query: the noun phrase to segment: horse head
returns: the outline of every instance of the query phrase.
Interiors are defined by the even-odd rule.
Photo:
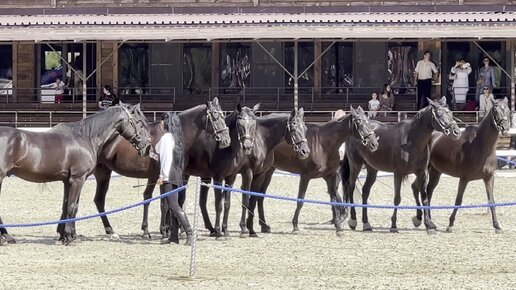
[[[378,149],[378,141],[379,137],[377,137],[369,122],[369,120],[363,109],[359,106],[357,110],[350,106],[352,121],[352,129],[359,135],[356,137],[360,137],[362,144],[368,148],[372,153]]]
[[[221,150],[230,146],[231,141],[228,128],[224,119],[224,114],[219,103],[218,98],[214,98],[213,101],[207,101],[206,104],[207,109],[206,111],[207,121],[211,126],[208,125],[208,132],[214,135],[215,139],[218,143]],[[209,128],[210,128],[211,127],[211,132]]]
[[[492,105],[493,105],[490,111],[491,112],[492,122],[495,128],[505,136],[507,136],[510,126],[510,110],[508,104],[508,100],[509,99],[505,98],[501,100],[497,100],[491,99]]]
[[[446,97],[442,97],[439,101],[433,101],[427,98],[429,102],[431,108],[432,114],[432,125],[435,130],[442,132],[446,135],[455,138],[459,138],[461,134],[459,127],[454,119],[452,111],[447,107]]]
[[[310,150],[307,141],[306,136],[306,132],[307,128],[304,121],[304,109],[300,108],[299,110],[292,110],[287,123],[287,132],[288,138],[286,138],[286,142],[290,145],[292,145],[294,150],[298,154],[298,158],[303,159],[309,158]]]
[[[236,124],[239,142],[240,142],[245,155],[251,154],[254,143],[255,136],[256,132],[256,113],[259,109],[261,103],[257,103],[252,109],[245,106],[243,108],[239,103],[236,108],[237,114],[237,120]]]
[[[119,133],[132,144],[134,148],[138,150],[138,151],[141,156],[146,156],[149,152],[150,147],[151,149],[151,141],[148,123],[147,119],[143,113],[140,108],[140,104],[132,106],[130,105],[120,104],[121,109],[125,113],[122,113],[122,121],[118,129]]]

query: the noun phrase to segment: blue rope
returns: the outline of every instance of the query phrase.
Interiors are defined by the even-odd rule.
[[[255,196],[288,201],[307,203],[322,205],[326,205],[344,207],[372,208],[383,209],[417,210],[418,209],[424,210],[425,209],[435,210],[454,209],[486,208],[487,207],[502,207],[515,206],[516,202],[496,203],[490,204],[468,205],[454,205],[432,206],[408,206],[380,205],[368,205],[337,202],[330,202],[317,200],[307,199],[301,199],[289,197],[267,194],[256,192],[246,191],[239,189],[208,184],[203,184],[203,185],[217,189],[241,193],[246,195]]]
[[[512,165],[516,165],[516,162],[503,158],[499,157],[497,157],[497,159],[505,162]]]
[[[156,200],[161,199],[176,193],[188,187],[185,185],[168,192],[162,194],[158,196],[130,205],[101,213],[94,214],[81,217],[60,220],[54,221],[43,222],[22,224],[0,224],[0,228],[13,228],[34,227],[45,226],[49,225],[62,224],[90,219],[109,215],[120,212],[125,211],[129,209],[143,205],[148,204]]]

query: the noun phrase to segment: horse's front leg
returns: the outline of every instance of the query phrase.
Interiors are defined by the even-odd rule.
[[[210,220],[209,214],[207,208],[207,201],[208,197],[209,187],[205,186],[206,185],[201,185],[200,192],[200,199],[199,203],[201,212],[205,227],[210,233],[210,236],[214,237],[216,236],[216,232]],[[201,179],[202,183],[206,184],[210,184],[211,182],[211,177],[202,177]]]
[[[0,245],[4,244],[2,243],[6,243],[15,244],[16,242],[16,241],[13,237],[9,235],[7,229],[5,228],[0,228]],[[0,180],[0,192],[3,179],[3,177],[1,177]],[[3,224],[2,218],[0,216],[0,224]]]
[[[230,206],[231,206],[231,195],[232,191],[224,190],[223,194],[224,202],[224,214],[222,224],[222,231],[225,237],[229,237],[228,222]],[[226,178],[225,183],[225,187],[227,187],[231,188],[233,185],[235,181],[236,177],[236,175],[232,175],[232,176]]]
[[[261,227],[261,232],[264,233],[271,233],[271,229],[269,225],[267,223],[265,218],[264,207],[264,198],[260,196],[257,200],[258,206],[259,219],[259,223]],[[266,195],[268,187],[271,181],[275,168],[271,168],[270,170],[265,173],[265,177],[264,178],[261,182],[260,188],[258,191]]]
[[[111,171],[106,167],[102,165],[98,165],[94,173],[95,179],[97,184],[95,193],[94,202],[96,206],[99,213],[105,212],[105,206],[106,196],[109,188],[111,175]],[[107,236],[112,239],[119,239],[119,237],[114,231],[111,225],[107,216],[100,216],[105,229]]]
[[[338,193],[338,183],[337,172],[335,172],[330,175],[324,178],[326,182],[328,192],[330,196],[330,201],[335,202],[342,203],[342,200]],[[345,207],[341,208],[336,206],[332,206],[333,219],[337,232],[342,231],[341,225],[344,221],[347,215]]]
[[[241,233],[239,237],[244,238],[249,236],[249,232],[247,228],[246,221],[247,213],[249,209],[249,202],[250,198],[248,194],[243,194],[242,197],[242,210],[240,223]],[[242,178],[242,182],[241,189],[245,191],[249,191],[251,187],[252,179],[253,178],[251,170],[246,170],[245,172],[241,173]]]
[[[141,229],[143,231],[142,238],[145,239],[151,240],[151,235],[149,231],[148,223],[149,205],[148,203],[143,205],[143,213]],[[148,200],[152,198],[153,193],[158,177],[154,176],[153,177],[149,177],[147,180],[147,184],[143,193],[143,196],[144,200]],[[161,222],[164,223],[163,219]]]
[[[484,181],[489,204],[495,204],[493,192],[494,184],[494,177],[492,173],[484,178]],[[492,223],[496,233],[502,233],[502,230],[497,220],[496,211],[496,207],[490,207],[491,212],[492,216]]]
[[[64,186],[64,192],[62,206],[62,211],[61,215],[60,220],[64,220],[66,218],[68,207],[68,202],[71,184],[68,180],[64,181],[63,180]],[[64,233],[65,225],[64,223],[60,223],[57,227],[57,232],[59,235],[59,241],[65,242],[64,241],[65,238]]]
[[[215,228],[215,234],[217,238],[222,237],[221,229],[220,224],[221,224],[222,204],[223,190],[219,188],[214,188],[215,196],[215,208],[216,212],[215,225],[214,230]],[[222,178],[214,178],[213,181],[214,181],[214,185],[221,186],[222,186]]]
[[[86,179],[86,176],[83,176],[75,178],[71,178],[69,182],[70,184],[70,188],[67,203],[67,209],[65,218],[68,219],[75,218],[77,213],[79,204],[79,200],[82,188]],[[75,233],[74,228],[74,222],[70,222],[65,224],[63,234],[62,232],[63,240],[63,244],[69,244],[72,242],[74,233]]]
[[[402,177],[400,174],[394,173],[394,191],[395,189],[394,198],[394,205],[397,206],[400,204],[401,200],[401,189]],[[394,233],[398,233],[397,224],[397,213],[398,209],[396,207],[393,212],[393,214],[391,218],[391,225],[390,232]]]
[[[430,205],[430,201],[429,196],[427,192],[428,182],[428,171],[425,167],[425,170],[421,171],[422,172],[417,173],[417,178],[419,190],[421,193],[421,197],[423,206],[428,206]],[[432,221],[430,215],[430,209],[426,208],[423,210],[424,216],[424,221],[427,232],[430,235],[436,234],[436,227],[435,225]]]

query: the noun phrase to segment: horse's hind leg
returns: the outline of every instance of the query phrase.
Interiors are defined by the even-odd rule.
[[[461,205],[466,187],[468,183],[469,182],[461,178],[459,182],[458,192],[456,198],[455,205]],[[455,208],[452,213],[449,219],[449,225],[446,231],[448,232],[452,232],[456,215],[458,210],[459,209]]]
[[[338,193],[338,185],[337,172],[324,178],[326,182],[328,192],[330,196],[330,202],[337,202],[341,203],[342,201]],[[337,231],[338,232],[342,231],[341,225],[346,217],[346,213],[345,208],[343,209],[336,206],[332,206],[333,221]]]
[[[5,242],[12,244],[15,244],[16,242],[16,241],[13,237],[9,235],[7,229],[5,228],[0,228],[0,245],[4,243]],[[3,179],[4,178],[0,178],[0,190],[1,192],[1,187]],[[3,224],[3,221],[1,217],[0,218],[0,224]]]
[[[64,190],[62,206],[62,213],[60,219],[60,220],[64,220],[66,218],[68,206],[68,201],[70,189],[70,184],[68,181],[64,181]],[[64,223],[60,223],[57,227],[57,232],[60,236],[58,241],[64,241],[64,235],[65,225]]]
[[[367,205],[371,189],[376,180],[378,171],[377,170],[372,168],[373,167],[368,167],[367,170],[367,176],[362,188],[362,201],[363,205]],[[367,206],[362,208],[362,213],[363,231],[372,231],[372,228],[368,221],[368,210]]]
[[[207,208],[207,203],[209,187],[202,185],[201,184],[200,195],[200,206],[201,212],[205,227],[210,233],[212,237],[216,236],[216,232],[210,220],[209,214]],[[210,184],[211,182],[211,178],[209,177],[203,177],[202,179],[201,177],[202,183]]]
[[[343,181],[343,186],[344,194],[346,201],[352,204],[354,203],[354,196],[356,185],[356,181],[357,179],[363,164],[362,162],[354,163],[349,162],[349,178],[347,183]],[[350,218],[348,222],[349,227],[353,230],[355,230],[357,225],[356,210],[355,206],[351,206],[350,213]]]
[[[417,206],[421,206],[421,204],[419,196],[419,188],[417,184],[419,183],[419,180],[416,176],[416,180],[411,184],[411,187],[415,201]],[[422,221],[422,215],[423,213],[421,209],[417,209],[416,212],[416,217],[415,215],[412,219],[413,224],[415,227],[419,227],[421,225]]]
[[[430,206],[430,198],[427,191],[428,187],[428,172],[426,168],[425,169],[417,173],[418,178],[416,179],[419,181],[417,185],[421,194],[421,201],[424,206]],[[430,209],[427,208],[423,210],[424,216],[424,221],[426,229],[428,234],[436,234],[436,225],[432,222],[430,214]]]
[[[298,194],[298,199],[304,199],[305,197],[306,191],[310,180],[307,176],[301,175],[300,178]],[[299,215],[302,207],[303,206],[303,202],[298,201],[294,216],[292,220],[293,230],[292,234],[296,234],[299,233],[298,222]]]
[[[94,173],[97,185],[96,189],[96,193],[94,198],[94,202],[96,206],[99,213],[105,212],[105,202],[107,193],[109,188],[111,173],[112,171],[106,167],[102,165],[98,165]],[[107,235],[112,238],[118,239],[119,237],[115,233],[109,221],[107,216],[100,216],[105,229]]]
[[[397,206],[400,204],[401,200],[401,190],[402,176],[399,176],[401,175],[395,173],[394,176],[394,191],[395,189],[394,205]],[[391,225],[390,232],[394,233],[398,233],[397,224],[397,208],[395,208],[393,212],[393,214],[391,218]]]
[[[70,188],[68,196],[66,214],[65,218],[69,219],[70,218],[75,218],[78,210],[79,200],[80,194],[86,178],[86,176],[81,176],[70,181]],[[68,244],[72,242],[74,233],[74,226],[71,222],[65,224],[63,234],[64,238],[63,243]]]
[[[145,239],[151,239],[151,235],[149,231],[148,224],[149,205],[148,203],[143,205],[143,213],[141,229],[143,231],[142,238]],[[154,192],[156,182],[158,178],[148,178],[147,181],[147,185],[145,189],[143,194],[144,200],[147,200],[152,198],[153,190]]]
[[[264,209],[264,199],[263,197],[259,197],[257,201],[258,203],[259,223],[261,227],[261,232],[264,233],[271,233],[271,229],[269,225],[267,223],[265,218]],[[266,194],[267,190],[272,178],[275,168],[271,168],[265,175],[264,179],[261,183],[260,189],[259,192]]]
[[[485,177],[484,180],[487,195],[489,204],[493,204],[495,203],[493,194],[494,182],[494,177],[491,173],[491,175]],[[493,227],[495,228],[495,232],[497,233],[501,233],[503,231],[502,230],[497,220],[496,212],[496,208],[494,207],[490,207],[491,210]]]

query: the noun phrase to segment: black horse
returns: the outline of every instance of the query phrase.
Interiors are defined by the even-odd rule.
[[[253,147],[251,154],[246,155],[247,160],[239,172],[242,177],[242,184],[241,189],[246,190],[255,190],[257,184],[262,184],[274,162],[274,153],[277,146],[283,142],[287,144],[290,151],[294,154],[296,159],[302,160],[308,158],[310,151],[306,137],[306,126],[304,122],[304,110],[302,108],[298,110],[294,110],[289,114],[272,114],[262,117],[256,119],[256,131],[253,141],[252,139]],[[252,196],[249,203],[249,195],[243,195],[243,204],[240,224],[241,230],[241,237],[249,235],[255,237],[257,236],[253,229],[252,213],[246,223],[247,212],[252,209],[256,203],[256,199]],[[226,191],[222,194],[225,200],[224,217],[222,227],[224,236],[229,236],[227,228],[227,222],[230,205],[230,192]],[[202,193],[203,208],[202,211],[206,228],[212,231],[211,223],[207,214],[206,203],[207,188]],[[216,198],[216,222],[220,220],[221,200]],[[226,186],[232,187],[237,174],[226,178]]]
[[[459,139],[451,138],[441,133],[435,132],[432,136],[430,151],[429,181],[427,188],[427,204],[430,205],[433,192],[438,183],[442,173],[459,178],[459,185],[455,205],[461,205],[466,186],[471,181],[480,179],[484,181],[487,195],[488,203],[494,203],[493,191],[494,183],[494,173],[497,167],[496,144],[500,132],[505,135],[510,127],[510,110],[508,106],[508,100],[506,99],[493,101],[491,110],[478,125],[467,126]],[[502,231],[497,220],[495,207],[491,207],[492,222],[496,232]],[[418,183],[418,179],[411,185],[417,205],[420,205]],[[413,220],[414,226],[420,226],[423,213],[419,209]],[[454,210],[449,220],[447,231],[451,233],[454,223],[457,209]]]
[[[410,120],[405,120],[395,125],[390,126],[376,121],[371,121],[376,135],[380,138],[379,149],[373,152],[364,149],[359,142],[351,141],[346,144],[345,156],[341,166],[342,182],[345,196],[347,201],[353,202],[353,193],[358,175],[364,164],[367,170],[367,177],[362,189],[363,204],[367,204],[370,190],[376,179],[378,170],[381,170],[394,173],[394,188],[395,192],[394,205],[399,205],[401,198],[400,193],[402,180],[412,173],[415,173],[419,181],[417,185],[422,192],[422,196],[426,196],[426,188],[428,173],[428,164],[430,157],[429,144],[432,133],[435,129],[457,139],[460,135],[460,131],[453,117],[452,112],[446,107],[446,100],[444,96],[438,103],[428,99],[430,105],[419,111],[417,115]],[[364,231],[373,230],[368,221],[367,208],[364,206],[362,218]],[[428,215],[425,215],[425,223],[429,233],[435,233],[435,226]],[[352,206],[349,224],[353,230],[356,226],[356,211]],[[396,223],[397,219],[397,209],[395,209],[392,218],[391,232],[398,232]]]
[[[117,138],[106,145],[99,158],[99,163],[94,173],[96,178],[97,186],[95,198],[94,200],[99,212],[105,212],[105,201],[108,189],[112,170],[124,176],[136,178],[147,178],[147,184],[143,195],[145,200],[150,199],[159,176],[159,162],[147,156],[140,156],[124,138]],[[217,98],[213,100],[181,112],[179,116],[184,137],[184,146],[185,156],[186,158],[191,147],[198,146],[197,138],[208,138],[218,144],[218,148],[222,149],[228,147],[230,143],[230,138],[221,107]],[[148,229],[148,204],[144,206],[142,226],[143,234],[143,238],[150,238],[150,233]],[[154,122],[150,126],[151,139],[157,142],[162,133],[159,127],[160,122]],[[119,237],[115,233],[106,215],[101,217],[106,233],[110,236],[115,238]]]
[[[28,132],[8,127],[0,127],[0,146],[1,150],[0,175],[0,184],[4,177],[14,175],[28,181],[40,183],[62,180],[64,184],[64,196],[61,219],[67,219],[76,217],[81,190],[86,178],[93,172],[98,161],[98,156],[104,146],[120,135],[132,144],[142,156],[147,154],[150,147],[150,139],[147,120],[141,111],[139,105],[127,107],[126,105],[115,106],[76,122],[58,125],[46,132]],[[73,223],[67,223],[66,225],[60,224],[57,229],[61,240],[66,244],[71,242],[75,235],[75,228]],[[16,242],[7,232],[6,228],[0,228],[0,234],[10,243]]]
[[[348,139],[356,139],[368,150],[375,151],[378,147],[377,139],[362,108],[355,109],[351,107],[351,113],[337,120],[333,120],[323,124],[307,124],[306,136],[310,150],[308,158],[299,160],[286,141],[278,145],[274,153],[274,164],[264,177],[253,185],[252,190],[258,192],[266,193],[275,169],[278,169],[300,174],[300,178],[298,194],[298,199],[304,199],[309,182],[313,178],[323,178],[326,182],[331,201],[342,201],[338,194],[339,147]],[[270,227],[266,224],[263,206],[263,198],[256,198],[258,205],[259,217],[262,232],[270,232]],[[338,209],[333,208],[333,221],[340,232],[340,225],[344,220],[346,216],[345,208]],[[299,233],[298,220],[303,203],[298,202],[292,222],[293,226],[293,233]],[[248,224],[252,225],[253,214],[249,216]],[[254,211],[255,204],[252,202],[249,210]],[[249,232],[253,232],[251,227]]]

